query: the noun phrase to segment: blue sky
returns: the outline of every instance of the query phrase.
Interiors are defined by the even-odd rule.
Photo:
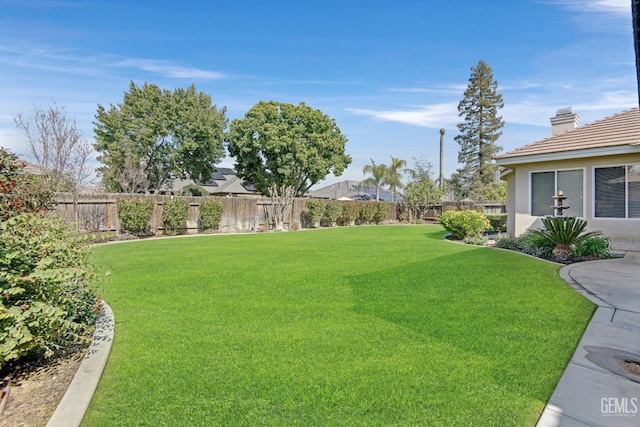
[[[332,116],[348,139],[347,150],[354,162],[340,178],[328,177],[326,184],[345,179],[362,180],[362,167],[373,159],[379,163],[389,163],[391,155],[409,161],[424,154],[438,173],[440,128],[445,128],[445,177],[457,170],[456,124],[461,121],[457,109],[473,67],[482,59],[491,67],[506,106],[500,111],[506,123],[499,144],[507,151],[550,135],[549,119],[557,109],[572,106],[582,125],[638,105],[630,0],[507,0],[430,2],[422,0],[222,1],[0,0],[0,145],[28,159],[25,138],[12,120],[17,113],[30,113],[34,106],[63,105],[88,139],[93,139],[93,121],[97,106],[121,103],[130,81],[154,83],[168,89],[192,85],[213,97],[214,104],[227,107],[229,119],[241,118],[260,99],[307,104]],[[220,166],[233,166],[233,160],[227,157]]]

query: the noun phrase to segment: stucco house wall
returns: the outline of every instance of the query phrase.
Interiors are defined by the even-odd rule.
[[[581,134],[572,130],[564,130],[547,139],[496,157],[497,163],[505,168],[502,177],[507,182],[508,188],[507,210],[508,214],[507,233],[511,236],[519,236],[531,229],[541,228],[543,215],[532,215],[532,174],[544,172],[582,170],[582,196],[579,203],[574,199],[564,214],[568,216],[577,216],[588,221],[588,231],[598,230],[612,239],[615,248],[621,250],[640,250],[640,217],[616,218],[596,217],[595,206],[595,174],[596,168],[640,165],[640,116],[637,109],[627,111],[625,129],[618,129],[619,132],[627,132],[625,143],[607,142],[600,143],[596,140],[585,141],[583,145],[579,143],[568,144],[566,148],[559,151],[552,149],[554,141],[559,143]],[[611,124],[605,119],[584,127],[582,134],[587,137],[598,138]],[[548,195],[549,214],[553,214],[554,192]],[[633,114],[639,115],[636,123]],[[633,123],[628,130],[628,123]],[[576,215],[581,210],[583,215]]]

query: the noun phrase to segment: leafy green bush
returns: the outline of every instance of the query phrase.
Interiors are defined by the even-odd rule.
[[[312,199],[306,199],[307,216],[308,220],[312,227],[315,227],[315,225],[320,223],[325,214],[326,202],[322,200]]]
[[[373,217],[373,221],[375,224],[379,224],[388,218],[391,208],[391,204],[387,203],[379,202],[375,202],[375,212]]]
[[[553,254],[558,260],[564,260],[568,258],[571,252],[571,246],[579,244],[582,241],[594,236],[601,234],[600,232],[584,232],[587,226],[587,221],[578,218],[570,217],[546,217],[542,219],[545,229],[533,231],[547,241],[549,245],[554,245]]]
[[[360,208],[359,208],[358,204],[352,201],[341,201],[341,215],[340,220],[343,225],[348,226],[358,218]]]
[[[218,228],[222,218],[223,206],[221,202],[211,199],[204,199],[200,202],[199,213],[199,221],[201,229],[206,230],[213,230]]]
[[[189,195],[193,196],[204,197],[209,196],[209,192],[204,188],[195,184],[190,184],[188,185],[183,187],[181,192],[185,195]]]
[[[446,230],[453,234],[455,237],[462,240],[470,236],[476,235],[488,229],[490,225],[486,217],[483,213],[473,210],[464,210],[458,211],[450,210],[443,213],[440,217],[440,222]]]
[[[517,237],[505,237],[497,239],[496,243],[496,247],[520,252],[542,258],[550,258],[553,250],[554,246],[537,234],[531,233],[527,233]]]
[[[125,232],[134,235],[142,235],[148,232],[149,227],[149,223],[153,214],[153,202],[151,198],[119,198],[117,202],[118,217],[120,224],[120,233]]]
[[[47,186],[41,177],[24,173],[25,162],[19,160],[16,155],[0,147],[0,220],[5,219],[18,214],[28,212],[43,212],[52,207],[55,203],[53,197],[53,192],[51,188]]]
[[[377,207],[375,202],[359,202],[359,208],[360,206],[359,214],[358,218],[360,223],[367,224],[371,223],[374,219],[377,212]]]
[[[473,245],[484,246],[488,244],[488,237],[484,234],[476,234],[468,236],[464,239],[464,243]]]
[[[185,199],[172,197],[163,200],[162,221],[165,232],[169,235],[176,235],[179,229],[186,227],[186,223],[188,216],[189,202]]]
[[[507,214],[490,214],[486,216],[490,225],[488,228],[489,231],[498,232],[506,232],[507,228]]]
[[[75,342],[86,342],[90,337],[90,331],[95,321],[97,310],[96,296],[86,285],[91,276],[87,259],[87,247],[75,229],[61,219],[47,215],[28,213],[14,216],[0,223],[0,364],[29,355],[51,356],[57,348]]]
[[[340,203],[332,200],[326,203],[324,218],[330,227],[331,226],[336,223],[340,217],[342,212],[342,208]]]
[[[611,248],[612,250],[611,240],[605,236],[595,235],[576,243],[571,249],[572,254],[579,257],[594,256],[602,258],[611,258]]]

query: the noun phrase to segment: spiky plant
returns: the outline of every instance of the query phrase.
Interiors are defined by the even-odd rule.
[[[589,238],[598,235],[602,235],[600,231],[584,232],[587,226],[587,221],[572,217],[547,217],[542,220],[545,227],[545,230],[537,230],[534,232],[544,237],[546,241],[555,246],[552,252],[555,258],[559,260],[567,260],[571,253],[571,246],[581,242]]]

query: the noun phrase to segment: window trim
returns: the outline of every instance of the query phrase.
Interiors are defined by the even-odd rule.
[[[533,180],[532,175],[535,173],[539,173],[554,172],[554,193],[558,192],[557,183],[558,180],[557,175],[558,172],[571,171],[582,171],[582,215],[576,217],[582,219],[586,218],[586,204],[587,196],[586,185],[587,167],[568,167],[564,168],[554,168],[534,170],[529,170],[528,206],[528,212],[530,217],[541,218],[543,217],[538,215],[533,215],[533,193],[532,182]],[[571,214],[570,210],[565,212],[570,216]],[[595,181],[595,171],[593,175]]]

